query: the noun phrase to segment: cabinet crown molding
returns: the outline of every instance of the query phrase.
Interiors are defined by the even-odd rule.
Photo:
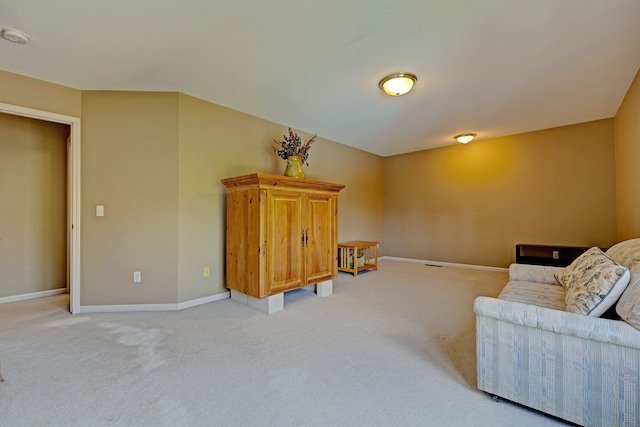
[[[304,189],[320,191],[338,192],[343,189],[346,185],[327,182],[304,179],[294,178],[284,176],[259,173],[254,173],[245,175],[221,180],[222,184],[229,190],[240,187],[255,186],[262,188],[287,188]]]

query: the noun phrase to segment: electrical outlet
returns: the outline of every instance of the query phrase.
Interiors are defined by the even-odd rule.
[[[133,274],[133,279],[134,283],[140,283],[141,281],[141,272],[139,271],[134,271]]]
[[[203,277],[205,277],[205,278],[210,276],[210,268],[209,266],[205,266],[203,270]]]
[[[552,254],[553,259],[559,259],[559,252],[558,250],[554,250]]]

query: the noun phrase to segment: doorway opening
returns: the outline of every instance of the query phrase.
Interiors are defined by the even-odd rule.
[[[80,313],[80,190],[80,118],[8,104],[0,103],[0,113],[22,116],[50,122],[65,124],[70,127],[69,138],[67,164],[68,188],[67,216],[68,244],[69,259],[68,263],[69,293],[69,312],[74,313]]]

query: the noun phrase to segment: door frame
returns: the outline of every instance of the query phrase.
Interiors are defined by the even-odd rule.
[[[70,129],[70,163],[67,164],[68,176],[70,176],[70,186],[71,198],[67,201],[70,214],[67,220],[69,233],[69,273],[70,313],[81,313],[80,300],[80,240],[80,214],[81,208],[80,203],[81,191],[80,187],[81,181],[81,133],[80,128],[81,118],[4,103],[0,103],[0,113],[9,114],[69,125]]]

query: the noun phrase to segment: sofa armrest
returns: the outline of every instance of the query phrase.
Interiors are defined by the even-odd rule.
[[[519,264],[514,263],[509,266],[509,276],[511,281],[520,281],[541,283],[555,285],[559,285],[555,279],[554,274],[564,269],[562,267],[544,266],[539,265]]]
[[[502,321],[544,330],[566,335],[571,335],[576,337],[640,349],[640,332],[625,322],[614,320],[590,317],[573,313],[552,309],[502,299],[480,296],[474,302],[474,310],[477,315],[494,318]]]

